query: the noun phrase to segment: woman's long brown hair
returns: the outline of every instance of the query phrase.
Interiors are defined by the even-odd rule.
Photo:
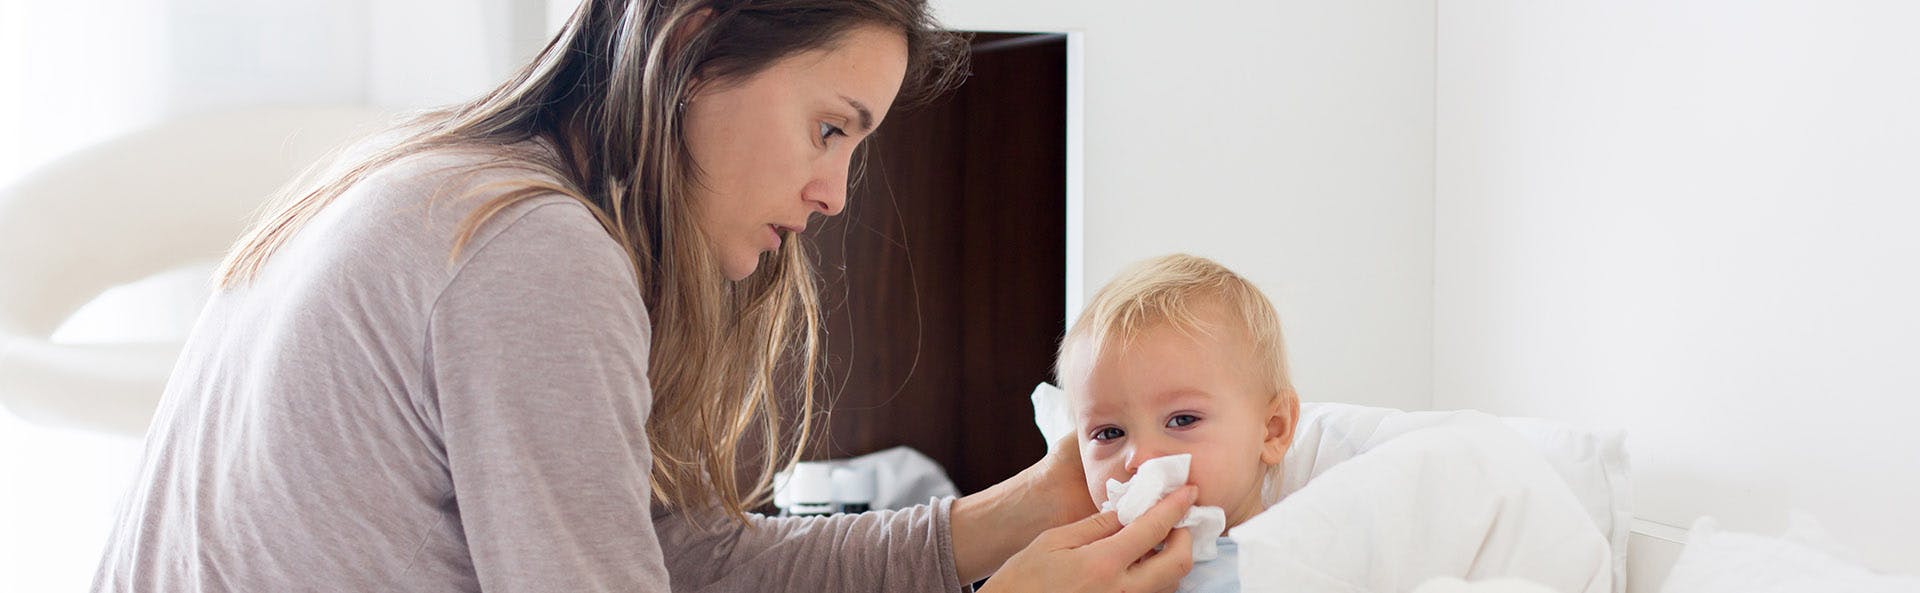
[[[477,100],[424,114],[400,128],[396,142],[288,187],[272,210],[234,246],[216,276],[220,290],[251,282],[272,254],[334,199],[373,172],[404,158],[436,150],[480,150],[500,157],[481,167],[519,167],[531,174],[479,207],[463,221],[450,261],[489,217],[520,200],[559,192],[587,204],[611,236],[629,252],[654,327],[648,369],[654,399],[647,432],[654,460],[650,476],[656,505],[717,506],[736,519],[768,498],[773,473],[796,460],[812,437],[813,415],[823,406],[815,395],[821,316],[814,272],[802,241],[788,241],[748,280],[727,283],[695,223],[687,196],[701,176],[686,147],[680,107],[695,80],[726,81],[750,77],[787,55],[828,47],[855,26],[876,25],[900,31],[908,41],[908,68],[898,103],[912,105],[950,89],[966,74],[966,39],[936,27],[922,0],[585,0],[536,59]],[[530,140],[547,149],[528,150]]]

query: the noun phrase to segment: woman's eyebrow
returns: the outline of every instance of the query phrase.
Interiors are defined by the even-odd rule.
[[[863,134],[870,133],[873,129],[873,117],[870,109],[860,101],[842,95],[840,98],[844,100],[849,106],[853,108],[858,115],[858,131]]]

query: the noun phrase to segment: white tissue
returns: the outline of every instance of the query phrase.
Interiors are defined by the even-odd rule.
[[[1043,382],[1037,385],[1030,398],[1034,409],[1034,421],[1046,442],[1049,452],[1053,451],[1064,438],[1073,431],[1071,415],[1067,409],[1065,393],[1060,389],[1048,383]]]
[[[1110,479],[1106,482],[1107,500],[1101,506],[1102,511],[1115,510],[1122,525],[1130,525],[1162,498],[1187,482],[1191,460],[1191,454],[1178,454],[1151,459],[1141,464],[1130,481],[1126,482]],[[1217,557],[1217,539],[1225,528],[1224,510],[1219,507],[1194,506],[1174,527],[1189,528],[1193,541],[1192,549],[1194,562],[1208,561]]]

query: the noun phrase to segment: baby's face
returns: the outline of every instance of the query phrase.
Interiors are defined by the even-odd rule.
[[[1106,501],[1106,480],[1129,481],[1142,462],[1161,456],[1185,453],[1193,455],[1188,481],[1199,487],[1198,505],[1223,507],[1232,526],[1261,511],[1261,485],[1268,465],[1280,463],[1289,444],[1285,428],[1294,422],[1270,388],[1249,340],[1242,331],[1228,331],[1224,325],[1211,336],[1189,335],[1164,324],[1134,337],[1130,343],[1112,341],[1088,367],[1079,360],[1066,381],[1089,492],[1095,501]]]

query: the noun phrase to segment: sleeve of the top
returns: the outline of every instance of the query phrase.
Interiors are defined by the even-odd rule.
[[[504,211],[488,224],[501,230],[476,242],[431,310],[427,356],[458,515],[481,591],[668,592],[669,578],[651,519],[649,477],[651,459],[645,429],[651,396],[646,376],[650,326],[629,265],[618,247],[583,206],[555,199]]]
[[[743,525],[715,512],[664,512],[657,526],[675,582],[682,592],[716,593],[777,591],[896,592],[949,592],[966,590],[957,579],[949,525],[951,499],[938,499],[931,503],[898,510],[823,517],[773,518],[750,514]]]

